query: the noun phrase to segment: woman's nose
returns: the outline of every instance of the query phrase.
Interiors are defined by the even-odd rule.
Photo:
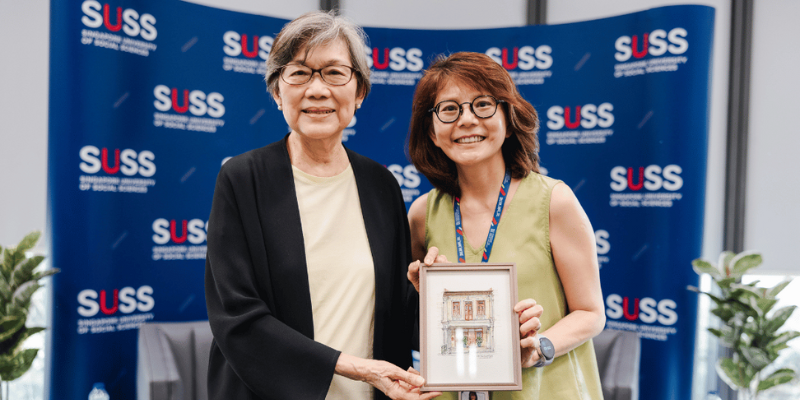
[[[306,94],[312,97],[326,96],[330,93],[329,89],[329,85],[323,81],[320,73],[314,73],[308,83]]]
[[[470,125],[477,124],[478,120],[477,116],[473,113],[469,103],[461,104],[462,112],[458,122],[459,125]]]

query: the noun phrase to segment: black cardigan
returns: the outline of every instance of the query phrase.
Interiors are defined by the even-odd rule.
[[[217,179],[208,229],[205,287],[208,315],[214,338],[211,347],[208,375],[208,391],[210,400],[253,399],[325,399],[340,352],[315,341],[303,236],[291,165],[285,139],[232,158],[222,166]],[[396,179],[385,167],[348,149],[347,153],[354,172],[363,217],[375,268],[375,314],[373,358],[390,362],[404,369],[410,366],[415,311],[418,305],[417,293],[405,277],[410,258],[409,231],[405,207]],[[377,389],[376,399],[386,398]]]

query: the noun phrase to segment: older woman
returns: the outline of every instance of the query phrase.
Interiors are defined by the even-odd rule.
[[[370,90],[363,31],[347,21],[330,13],[308,13],[287,24],[275,39],[267,64],[266,84],[292,131],[283,140],[232,158],[222,168],[218,176],[209,223],[208,250],[206,269],[206,300],[213,336],[208,375],[209,399],[369,399],[374,398],[429,399],[437,393],[420,394],[421,376],[401,369],[410,366],[413,318],[416,295],[405,277],[410,255],[405,205],[395,179],[386,168],[341,146],[342,133]]]
[[[533,107],[521,97],[507,71],[483,53],[457,53],[433,63],[419,83],[415,95],[409,142],[411,160],[436,188],[414,201],[409,211],[413,258],[433,262],[431,252],[426,256],[426,249],[435,247],[449,259],[461,262],[515,262],[517,266],[518,294],[523,299],[513,308],[519,315],[524,389],[520,392],[495,392],[491,399],[603,399],[591,338],[602,330],[605,322],[593,230],[587,217],[572,191],[563,182],[538,174],[537,114]],[[417,287],[419,261],[409,266],[408,276]]]

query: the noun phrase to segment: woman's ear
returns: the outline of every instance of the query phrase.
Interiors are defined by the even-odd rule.
[[[276,92],[271,95],[276,103],[279,110],[282,110],[282,101],[280,97],[279,93]]]
[[[429,133],[428,135],[431,140],[435,146],[441,148],[441,147],[438,142],[437,139],[433,126],[431,124],[431,126],[429,129]]]
[[[365,98],[365,90],[359,90],[356,95],[355,104],[356,104],[360,106],[363,102]],[[358,107],[356,108],[361,108],[359,107]]]

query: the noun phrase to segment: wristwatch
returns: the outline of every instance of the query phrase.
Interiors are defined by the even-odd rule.
[[[555,349],[552,343],[548,338],[540,334],[536,336],[538,336],[540,345],[538,349],[539,361],[532,367],[543,367],[551,364],[554,358],[555,354]]]

